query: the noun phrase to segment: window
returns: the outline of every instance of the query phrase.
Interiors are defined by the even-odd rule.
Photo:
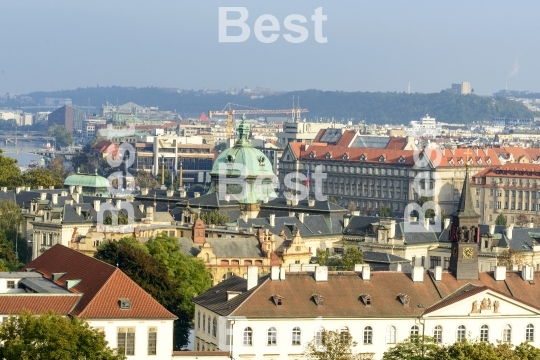
[[[481,328],[480,333],[480,341],[484,342],[488,342],[489,340],[489,328],[487,325],[483,325]]]
[[[430,268],[434,268],[441,265],[441,257],[439,256],[430,256]]]
[[[211,319],[209,314],[208,318],[208,322],[207,331],[209,335],[211,332]]]
[[[525,341],[530,342],[534,341],[534,325],[532,324],[528,324],[526,328]]]
[[[323,337],[324,329],[325,328],[321,327],[316,331],[315,338],[315,343],[317,347],[321,347],[323,344]]]
[[[506,324],[503,329],[503,334],[502,341],[505,342],[511,342],[512,329],[510,325],[508,324]]]
[[[203,314],[203,318],[202,323],[203,327],[202,329],[203,333],[205,331],[206,321],[206,316],[207,315]]]
[[[200,311],[198,311],[197,322],[198,329],[200,329],[201,319],[201,315]]]
[[[364,328],[363,335],[363,343],[366,344],[372,344],[373,342],[373,332],[372,327],[368,326]]]
[[[299,327],[295,327],[292,331],[292,345],[301,345],[301,330]]]
[[[386,339],[386,343],[389,344],[395,344],[396,342],[396,328],[393,326],[391,326],[387,328]]]
[[[277,345],[277,331],[275,327],[272,327],[268,329],[267,334],[267,345],[269,346],[273,346]]]
[[[148,355],[156,355],[157,353],[157,328],[155,327],[150,327],[148,331]]]
[[[253,332],[251,328],[249,327],[248,327],[244,329],[243,334],[243,345],[246,346],[250,346],[252,345],[253,337]]]
[[[415,325],[411,327],[410,332],[410,336],[419,336],[419,327],[416,325]]]
[[[231,331],[231,321],[226,321],[226,332],[225,330],[226,336],[226,345],[232,345],[232,336],[233,338]]]
[[[438,325],[436,326],[435,326],[433,335],[435,344],[436,343],[442,343],[442,326]]]
[[[350,335],[349,334],[349,328],[346,326],[344,326],[340,328],[340,333],[342,340],[346,340]]]
[[[7,289],[14,289],[15,287],[15,281],[7,281]]]
[[[117,339],[117,345],[119,353],[126,355],[135,355],[135,330],[134,326],[129,328],[118,328]]]
[[[217,336],[217,320],[214,316],[213,320],[212,329],[212,335],[215,339]]]
[[[459,325],[457,331],[457,341],[461,341],[466,339],[466,327],[463,325]]]

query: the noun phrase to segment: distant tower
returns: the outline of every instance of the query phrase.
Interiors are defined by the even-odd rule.
[[[449,239],[452,243],[449,270],[455,276],[457,280],[473,280],[478,279],[478,245],[480,230],[478,226],[480,215],[475,212],[470,191],[470,179],[467,165],[467,170],[457,211],[452,214],[452,223],[449,235]],[[468,164],[468,156],[466,160]]]

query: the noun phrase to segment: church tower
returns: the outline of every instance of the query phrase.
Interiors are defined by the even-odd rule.
[[[473,280],[478,279],[478,247],[480,235],[480,230],[478,226],[480,215],[475,212],[473,207],[473,203],[470,191],[470,179],[467,165],[467,170],[457,211],[452,214],[452,223],[449,235],[449,239],[452,243],[449,270],[455,276],[457,280]]]

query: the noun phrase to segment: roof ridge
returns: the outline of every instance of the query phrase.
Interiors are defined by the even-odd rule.
[[[257,285],[251,293],[229,314],[234,316],[234,315],[250,298],[265,284],[269,281],[270,281],[270,276],[266,275],[263,276],[267,278],[262,282],[263,283]],[[250,290],[252,289],[248,290],[246,291],[252,291]]]

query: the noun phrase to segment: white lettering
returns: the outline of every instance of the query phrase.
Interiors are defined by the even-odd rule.
[[[231,43],[235,43],[244,42],[249,39],[250,35],[250,30],[249,26],[245,22],[249,16],[248,10],[244,7],[219,7],[219,42]],[[229,27],[236,27],[241,29],[241,35],[228,35],[227,31]],[[236,12],[240,14],[240,18],[236,19],[228,19],[228,12]]]

